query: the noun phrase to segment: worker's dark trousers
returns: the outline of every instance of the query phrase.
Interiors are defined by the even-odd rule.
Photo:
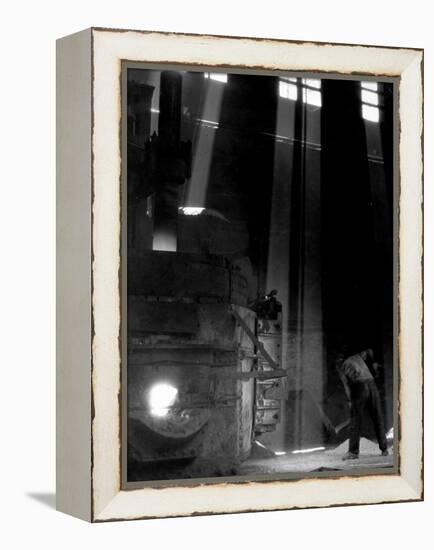
[[[376,435],[381,451],[387,450],[387,441],[385,435],[384,422],[379,393],[374,380],[355,383],[351,387],[351,420],[349,452],[357,454],[359,453],[360,434],[362,417],[366,408],[369,412],[374,425]]]

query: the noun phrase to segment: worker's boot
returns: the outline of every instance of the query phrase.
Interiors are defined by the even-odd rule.
[[[348,451],[348,452],[343,455],[342,460],[346,461],[347,460],[355,460],[359,458],[359,454]]]
[[[381,456],[388,456],[389,454],[387,449],[383,450],[382,449]]]

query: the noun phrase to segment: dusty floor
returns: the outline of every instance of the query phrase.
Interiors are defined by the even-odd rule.
[[[240,465],[226,464],[219,460],[218,462],[200,459],[181,461],[154,462],[129,472],[129,481],[205,478],[209,478],[233,476],[247,476],[269,474],[300,474],[314,472],[331,472],[340,471],[351,472],[351,470],[386,468],[393,468],[393,451],[389,449],[389,455],[385,457],[381,456],[377,445],[367,439],[361,438],[360,453],[358,460],[343,461],[342,457],[348,449],[348,440],[341,444],[337,448],[319,451],[295,453],[290,451],[284,454],[276,455],[271,450],[255,444],[250,457]]]
[[[336,449],[294,454],[290,452],[286,454],[278,456],[261,457],[253,455],[236,469],[236,475],[245,475],[281,473],[299,473],[321,471],[330,471],[341,470],[345,471],[358,470],[361,468],[371,469],[376,468],[389,468],[393,467],[393,451],[389,450],[389,455],[385,457],[381,456],[377,445],[365,439],[361,439],[359,460],[342,461],[342,457],[348,449],[348,442],[345,442]]]

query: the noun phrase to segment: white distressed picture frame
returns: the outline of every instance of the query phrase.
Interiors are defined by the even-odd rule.
[[[423,372],[422,343],[423,167],[422,150],[423,128],[423,54],[422,50],[298,42],[101,29],[95,28],[60,39],[57,46],[57,384],[57,506],[60,510],[91,522],[161,517],[421,500],[423,496]],[[236,68],[275,71],[295,71],[399,78],[399,141],[396,145],[399,155],[399,289],[399,474],[312,478],[295,480],[233,482],[205,484],[197,481],[191,486],[148,487],[121,491],[121,346],[120,339],[121,305],[120,281],[121,265],[121,65],[124,60],[160,64]]]

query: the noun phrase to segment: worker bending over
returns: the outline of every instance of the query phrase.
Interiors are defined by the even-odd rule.
[[[349,357],[337,365],[337,370],[343,384],[350,406],[350,432],[349,449],[342,459],[347,460],[357,459],[359,455],[360,434],[361,430],[361,423],[364,411],[368,410],[374,425],[376,435],[382,456],[388,455],[382,408],[379,394],[373,374],[376,374],[380,364],[374,362],[374,355],[373,350],[369,348]],[[372,365],[370,370],[368,363]]]

